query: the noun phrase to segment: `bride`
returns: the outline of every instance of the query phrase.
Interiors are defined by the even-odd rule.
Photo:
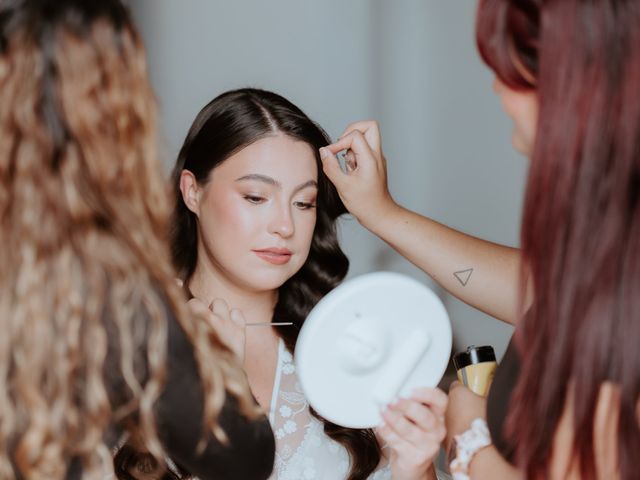
[[[230,307],[234,327],[229,329],[229,338],[243,363],[252,392],[268,416],[276,438],[275,480],[413,479],[436,478],[432,464],[444,434],[443,416],[447,397],[437,389],[418,390],[414,399],[400,401],[382,413],[386,421],[377,431],[349,429],[332,424],[314,413],[301,390],[292,356],[299,330],[312,307],[345,277],[349,264],[337,241],[336,220],[346,209],[320,167],[319,148],[329,144],[328,136],[298,108],[275,93],[253,89],[245,89],[224,93],[203,108],[194,121],[179,155],[173,176],[176,202],[171,242],[173,259],[193,303],[205,310],[209,304],[215,316]]]

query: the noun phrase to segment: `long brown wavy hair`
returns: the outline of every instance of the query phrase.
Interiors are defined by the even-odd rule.
[[[522,359],[522,370],[513,394],[506,428],[516,448],[516,459],[528,478],[548,478],[554,435],[570,398],[574,433],[572,449],[582,480],[598,478],[594,436],[595,413],[603,384],[610,382],[620,388],[616,460],[621,480],[638,479],[637,455],[640,450],[640,348],[640,102],[637,94],[640,83],[640,2],[629,0],[481,0],[478,12],[477,34],[481,54],[503,82],[518,90],[535,90],[540,104],[537,135],[531,161],[521,233],[524,260],[535,294],[533,305],[523,316],[515,336]],[[530,79],[523,76],[522,65],[528,70]]]
[[[205,322],[189,321],[182,292],[176,285],[165,236],[171,208],[167,186],[161,173],[156,140],[156,105],[148,81],[144,50],[127,10],[118,0],[13,0],[0,3],[0,478],[64,479],[72,461],[82,466],[83,478],[101,478],[112,469],[111,453],[105,437],[113,425],[126,420],[154,455],[163,455],[155,428],[154,403],[161,392],[165,374],[167,335],[167,309],[174,314],[193,343],[205,394],[204,426],[211,428],[222,441],[225,433],[215,423],[227,391],[239,399],[241,411],[250,416],[256,411],[239,367]],[[109,378],[117,374],[123,379],[126,401],[116,404]],[[119,352],[112,366],[106,362],[113,350]],[[141,357],[146,374],[139,375]]]
[[[339,245],[336,224],[337,218],[347,211],[335,188],[323,172],[318,149],[330,143],[328,135],[299,108],[283,97],[272,92],[254,88],[243,88],[222,93],[206,105],[197,115],[181,148],[173,173],[173,188],[175,208],[171,233],[171,249],[174,265],[187,285],[198,263],[197,232],[197,218],[184,204],[179,185],[180,174],[185,169],[193,173],[200,184],[206,184],[213,170],[235,153],[260,139],[280,133],[309,145],[314,152],[318,174],[318,193],[315,226],[308,257],[301,269],[278,289],[278,299],[272,317],[272,322],[292,322],[290,327],[274,327],[278,336],[282,338],[288,350],[293,353],[299,332],[306,318],[316,303],[343,280],[348,271],[349,261]],[[381,457],[381,448],[372,429],[352,429],[339,426],[319,417],[312,408],[311,413],[323,422],[325,433],[348,451],[351,462],[348,480],[364,480],[378,467]]]

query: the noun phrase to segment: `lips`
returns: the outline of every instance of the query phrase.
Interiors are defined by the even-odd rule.
[[[277,248],[273,247],[275,248],[257,249],[253,250],[256,255],[263,260],[275,265],[282,265],[288,263],[292,256],[292,252],[285,248]]]

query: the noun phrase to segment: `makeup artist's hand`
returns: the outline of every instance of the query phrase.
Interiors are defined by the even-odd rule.
[[[447,436],[445,444],[446,451],[450,452],[453,436],[460,434],[469,429],[473,420],[477,418],[486,418],[486,399],[476,394],[459,382],[455,381],[449,386],[449,401],[445,416],[446,420]]]
[[[386,161],[382,152],[380,131],[376,121],[363,121],[354,123],[348,126],[342,136],[334,143],[320,149],[324,172],[336,187],[341,198],[346,207],[365,227],[369,227],[375,219],[396,206],[388,190],[387,181]],[[343,172],[336,157],[337,152],[347,149],[353,166],[347,173]]]
[[[227,346],[238,359],[242,365],[244,361],[246,334],[246,322],[243,315],[239,309],[230,309],[225,301],[221,299],[214,299],[209,306],[197,298],[189,300],[188,305],[193,314],[200,318],[203,318],[216,332],[221,341]]]
[[[445,422],[444,417],[448,402],[446,394],[439,389],[427,388],[420,388],[415,390],[409,399],[401,399],[389,405],[382,413],[384,422],[382,426],[377,428],[377,432],[381,439],[386,442],[391,451],[390,462],[393,480],[407,480],[435,478],[435,471],[432,463],[439,451],[441,443],[446,435]]]

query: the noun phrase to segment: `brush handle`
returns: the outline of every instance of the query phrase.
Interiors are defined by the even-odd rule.
[[[292,322],[255,322],[253,323],[246,323],[246,326],[282,326],[291,325],[294,323]]]

